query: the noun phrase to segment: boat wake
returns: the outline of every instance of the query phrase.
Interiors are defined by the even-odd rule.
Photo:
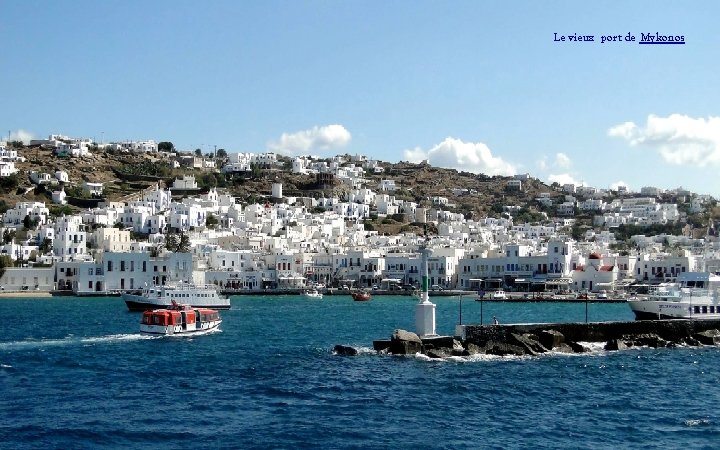
[[[52,347],[60,347],[78,345],[86,346],[101,343],[110,343],[152,339],[156,339],[159,337],[139,334],[117,334],[114,335],[87,337],[68,336],[61,339],[30,339],[17,341],[13,341],[0,343],[0,350],[8,351],[15,350],[23,350],[42,349]]]

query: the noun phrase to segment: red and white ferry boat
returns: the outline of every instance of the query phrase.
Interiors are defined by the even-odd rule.
[[[205,308],[195,308],[186,304],[179,304],[173,301],[170,307],[163,309],[158,309],[144,312],[140,324],[140,332],[149,334],[168,335],[198,334],[207,332],[218,329],[222,321],[217,310]]]

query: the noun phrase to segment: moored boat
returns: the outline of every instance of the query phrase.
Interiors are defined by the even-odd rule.
[[[311,289],[304,292],[304,296],[314,299],[321,299],[323,298],[323,294],[321,293],[316,289]]]
[[[212,331],[218,329],[222,321],[217,310],[206,308],[194,308],[186,304],[179,304],[174,301],[168,308],[149,311],[144,311],[140,324],[140,332],[148,334],[169,335],[197,334]]]
[[[130,311],[145,311],[160,308],[165,308],[171,306],[173,301],[180,304],[187,304],[193,307],[201,307],[217,309],[229,309],[231,305],[228,297],[219,294],[216,287],[212,285],[202,286],[184,283],[179,284],[147,287],[136,293],[123,293],[122,297]]]
[[[367,301],[371,300],[371,293],[365,290],[359,290],[361,291],[356,291],[351,294],[354,301]]]
[[[626,300],[637,320],[686,319],[698,320],[711,319],[720,319],[720,307],[718,291],[720,287],[720,276],[709,272],[685,272],[679,274],[677,283],[663,283],[650,290],[648,295],[632,297]]]

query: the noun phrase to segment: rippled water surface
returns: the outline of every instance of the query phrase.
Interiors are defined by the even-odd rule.
[[[222,331],[198,337],[148,337],[137,334],[140,314],[128,312],[119,298],[0,299],[0,441],[4,448],[332,448],[717,448],[720,437],[719,348],[637,349],[611,354],[599,349],[588,355],[547,355],[531,358],[475,357],[433,361],[420,357],[378,356],[371,350],[372,340],[387,338],[394,328],[414,329],[414,301],[407,297],[377,297],[363,304],[342,296],[314,300],[291,296],[233,298],[231,310],[222,312]],[[586,321],[585,304],[517,304],[472,302],[462,301],[462,320],[471,323],[486,323],[495,315],[502,323]],[[461,314],[459,298],[436,298],[438,333],[452,334]],[[625,304],[588,304],[586,310],[589,321],[633,319]],[[341,357],[331,353],[335,343],[361,348],[359,357]]]

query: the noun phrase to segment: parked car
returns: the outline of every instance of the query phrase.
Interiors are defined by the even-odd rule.
[[[443,289],[444,288],[438,285],[432,285],[430,288],[430,290],[437,291],[442,291]]]

